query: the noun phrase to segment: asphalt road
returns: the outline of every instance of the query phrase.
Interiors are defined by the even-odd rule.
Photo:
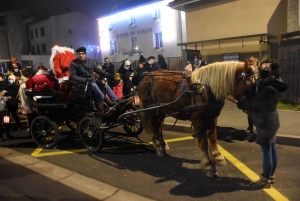
[[[278,143],[279,163],[275,178],[275,184],[272,189],[266,190],[255,189],[248,185],[250,180],[259,176],[262,170],[262,159],[259,147],[256,143],[248,143],[245,139],[248,135],[242,130],[247,126],[246,119],[244,125],[235,126],[238,120],[247,116],[230,115],[236,116],[237,120],[228,114],[234,111],[226,106],[227,113],[220,116],[218,131],[220,149],[229,164],[225,167],[218,167],[219,178],[207,178],[200,169],[200,159],[196,141],[192,136],[192,131],[189,127],[187,122],[180,122],[186,126],[177,126],[170,131],[165,130],[164,135],[169,144],[168,157],[158,157],[150,145],[139,143],[138,139],[119,135],[108,140],[103,149],[100,153],[90,153],[85,150],[76,134],[72,134],[65,128],[61,129],[62,133],[72,135],[64,135],[58,146],[54,149],[47,150],[38,148],[32,140],[26,138],[26,131],[12,133],[19,139],[3,142],[0,148],[9,148],[29,156],[33,156],[37,160],[41,160],[66,169],[70,171],[107,184],[116,188],[148,198],[155,200],[262,200],[299,200],[300,175],[299,170],[300,158],[299,154],[300,146],[289,146]],[[19,198],[23,200],[87,200],[94,199],[91,190],[85,191],[75,190],[63,184],[57,180],[53,181],[23,167],[1,158],[0,163],[0,200]],[[120,128],[116,128],[110,131],[120,134],[125,132]],[[222,118],[234,122],[229,125],[224,122]],[[125,200],[122,196],[118,199],[108,198],[104,200]],[[142,134],[141,138],[146,141],[150,139]],[[42,171],[49,170],[46,166]],[[171,125],[165,125],[166,130]],[[56,196],[52,195],[57,192]]]

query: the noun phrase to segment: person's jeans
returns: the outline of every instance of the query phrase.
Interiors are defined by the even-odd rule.
[[[100,90],[102,90],[106,93],[111,100],[112,101],[114,102],[118,100],[118,98],[109,86],[110,85],[105,84],[98,80],[96,80],[96,84],[98,87],[98,89],[100,89],[99,91],[101,92],[104,97],[103,93]],[[101,99],[102,100],[105,98]]]
[[[103,101],[105,98],[104,94],[103,94],[96,83],[91,83],[90,87],[89,85],[90,88],[96,96],[96,97],[100,99],[100,101]]]
[[[261,149],[263,158],[263,176],[268,179],[270,179],[270,176],[274,176],[277,165],[278,159],[277,151],[276,146],[276,141],[271,144],[264,146],[261,145]]]

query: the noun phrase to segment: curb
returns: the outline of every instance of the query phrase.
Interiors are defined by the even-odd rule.
[[[83,193],[93,197],[98,200],[125,201],[153,201],[153,200],[118,188],[111,186],[107,184],[85,176],[53,164],[30,156],[5,147],[0,147],[0,156],[4,159],[19,165],[23,166],[48,178]]]

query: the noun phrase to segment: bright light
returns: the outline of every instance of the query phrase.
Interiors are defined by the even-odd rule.
[[[146,41],[139,42],[139,47],[143,46],[142,49],[146,46],[153,50],[154,46],[154,33],[162,32],[163,39],[164,45],[177,43],[177,11],[170,8],[166,5],[172,1],[168,0],[158,2],[142,6],[121,12],[117,12],[114,10],[113,14],[108,16],[104,17],[98,19],[99,29],[99,34],[101,51],[103,55],[110,55],[110,40],[116,41],[117,45],[117,53],[121,52],[121,54],[129,50],[129,44],[128,39],[132,37],[131,32],[135,31],[135,36],[139,37],[138,30],[149,30],[151,27],[151,31],[146,34],[152,33],[152,38]],[[161,17],[160,22],[154,22],[153,18],[156,10],[160,9]],[[129,25],[132,15],[134,15],[137,25],[134,27],[130,27]],[[119,36],[124,33],[129,33],[125,37]],[[113,23],[114,29],[110,29],[112,26]],[[136,47],[135,49],[137,50],[140,48]]]

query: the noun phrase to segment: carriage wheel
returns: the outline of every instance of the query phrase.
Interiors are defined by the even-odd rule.
[[[140,115],[137,111],[136,113],[134,113],[125,117],[123,121],[124,121],[124,125],[123,129],[130,135],[138,137],[136,136],[140,135],[143,131],[143,128],[141,120]],[[131,108],[125,112],[127,112],[137,110],[138,110],[138,107],[136,106],[131,106]]]
[[[100,127],[99,119],[97,119],[93,117],[85,117],[80,121],[79,126],[79,132],[80,138],[83,144],[89,151],[94,152],[98,152],[102,148],[104,141],[104,134]]]
[[[54,147],[58,142],[60,137],[60,134],[57,126],[55,122],[51,121],[48,117],[44,116],[37,116],[33,121],[31,125],[31,133],[32,137],[37,144],[43,148],[49,149]]]
[[[69,119],[71,120],[67,120],[66,123],[67,127],[73,132],[76,132],[78,128],[78,121],[80,120],[75,119],[77,120],[75,120]]]

